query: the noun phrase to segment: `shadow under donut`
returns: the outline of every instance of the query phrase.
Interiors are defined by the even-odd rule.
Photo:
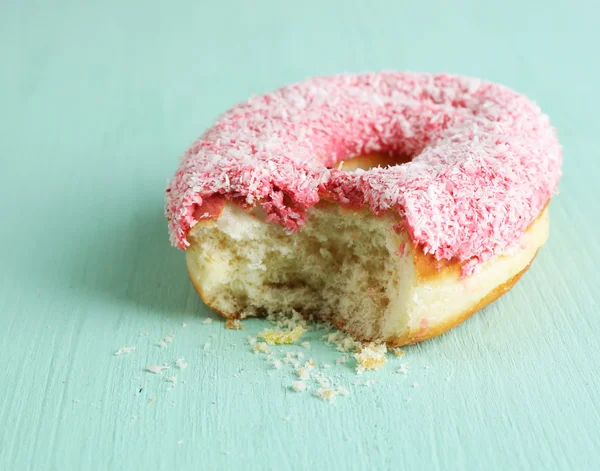
[[[188,315],[216,317],[202,302],[195,292],[188,278],[184,254],[170,245],[166,219],[163,213],[163,202],[160,192],[145,198],[138,196],[128,203],[99,201],[97,205],[87,208],[85,214],[71,215],[78,223],[50,250],[46,250],[40,265],[36,286],[43,291],[52,290],[77,301],[76,306],[95,304],[103,309],[125,310],[129,315],[174,317]]]

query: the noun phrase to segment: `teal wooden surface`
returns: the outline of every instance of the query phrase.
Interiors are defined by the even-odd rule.
[[[0,3],[0,348],[0,470],[146,469],[599,469],[600,293],[598,219],[600,73],[598,7],[594,1],[551,2],[403,1],[203,2],[101,1],[23,1]],[[551,204],[551,238],[521,282],[506,296],[446,336],[407,349],[408,376],[393,373],[394,368],[360,378],[377,380],[373,386],[355,386],[351,366],[334,369],[352,393],[332,406],[308,395],[289,392],[290,373],[269,369],[262,356],[252,354],[243,339],[265,327],[261,321],[247,322],[246,332],[229,331],[197,298],[186,277],[183,254],[169,247],[162,207],[164,185],[175,169],[181,152],[216,116],[237,101],[311,75],[382,69],[442,71],[474,75],[501,82],[529,95],[550,115],[564,146],[565,159],[561,193]],[[171,363],[182,356],[188,363],[173,391],[164,377],[143,372],[145,365]],[[313,356],[330,363],[338,356],[312,332]],[[167,332],[175,336],[166,349],[154,346]],[[136,345],[135,353],[114,357],[118,348]],[[201,323],[207,315],[216,319],[211,325]]]

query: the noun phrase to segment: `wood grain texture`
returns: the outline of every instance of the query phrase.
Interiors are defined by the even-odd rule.
[[[0,470],[90,469],[599,469],[600,293],[597,183],[600,179],[598,132],[598,6],[580,0],[561,5],[511,0],[493,6],[473,0],[413,2],[386,1],[222,2],[75,1],[39,2],[30,0],[0,4],[0,213],[3,219],[0,234],[0,343]],[[251,353],[242,338],[265,327],[260,321],[247,322],[246,332],[224,330],[221,322],[201,323],[209,315],[187,280],[183,254],[169,247],[162,209],[164,184],[176,168],[178,155],[220,112],[246,97],[310,75],[385,69],[461,72],[501,82],[529,95],[550,115],[564,147],[565,161],[561,193],[551,204],[551,237],[529,270],[511,292],[448,334],[407,349],[408,376],[394,374],[392,368],[362,379],[377,379],[375,386],[352,387],[351,395],[331,406],[308,395],[289,392],[291,375],[270,371],[262,357]],[[181,358],[189,362],[173,391],[163,377],[143,372],[144,367]],[[331,363],[338,355],[312,332],[313,356]],[[350,384],[356,379],[350,365],[336,370],[340,382]],[[153,345],[169,331],[175,339],[165,350]],[[138,349],[127,356],[112,356],[118,348],[133,345]]]

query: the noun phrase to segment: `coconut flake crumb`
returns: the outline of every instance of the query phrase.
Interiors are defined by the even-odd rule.
[[[178,359],[177,359],[175,363],[176,367],[180,370],[184,369],[188,367],[188,365],[183,357]]]
[[[148,366],[147,365],[146,370],[155,374],[162,374],[162,370],[170,368],[167,366]]]
[[[291,315],[284,316],[272,314],[268,315],[266,319],[270,322],[274,324],[280,329],[291,330],[299,326],[303,327],[306,330],[310,330],[306,319],[299,313],[296,310],[292,309]]]
[[[347,396],[348,394],[348,389],[341,387],[336,388],[338,389],[330,388],[320,388],[312,395],[326,401],[332,403],[338,395]]]
[[[258,337],[263,338],[269,345],[290,344],[295,343],[306,330],[301,326],[296,326],[293,330],[289,331],[285,331],[278,329],[266,329],[262,332],[258,334]]]
[[[207,318],[202,321],[202,324],[211,324],[213,321],[213,319],[211,318]]]
[[[330,388],[319,388],[314,394],[315,397],[318,397],[324,400],[331,402],[335,399],[335,396],[337,396],[337,392],[334,389]]]
[[[339,365],[347,363],[348,357],[345,355],[342,356],[337,358],[335,362],[337,366],[338,365]]]
[[[386,362],[386,355],[387,349],[385,344],[376,345],[371,343],[367,346],[362,348],[359,353],[353,354],[357,361],[357,368],[356,370],[358,374],[362,374],[367,370],[377,370],[382,368]]]
[[[281,368],[283,364],[281,360],[277,359],[275,359],[272,363],[274,368],[276,369],[280,369]]]
[[[297,369],[296,372],[301,379],[305,380],[310,378],[310,370],[308,370],[304,367],[301,367]]]
[[[405,355],[405,351],[400,348],[393,348],[392,350],[395,356],[397,357],[401,357]]]
[[[212,343],[208,342],[204,344],[203,349],[205,350],[209,350],[211,346],[211,344]]]
[[[300,366],[300,362],[295,358],[296,354],[295,352],[288,352],[287,351],[285,359],[284,357],[284,363],[289,364],[290,364],[295,368],[299,368]]]
[[[186,328],[187,327],[187,323],[183,322],[182,325],[183,328]]]
[[[155,345],[161,348],[167,348],[168,346],[169,345],[165,342],[166,341],[162,339]]]
[[[172,343],[173,341],[173,337],[171,336],[167,336],[163,339],[164,341],[164,342],[168,343]]]
[[[234,330],[240,330],[244,329],[245,326],[241,323],[239,319],[227,319],[225,324],[225,328],[227,329]]]
[[[119,356],[123,355],[128,354],[136,350],[136,346],[133,346],[129,347],[123,347],[117,350],[114,354],[115,356]]]
[[[307,341],[305,341],[301,343],[301,346],[307,350],[310,350],[311,348],[311,343]]]
[[[408,364],[406,363],[402,363],[398,369],[397,368],[396,373],[400,373],[405,375],[408,374]]]
[[[331,386],[331,380],[327,377],[325,376],[321,373],[314,373],[312,376],[314,380],[318,383],[320,387],[325,388],[327,388]]]
[[[306,362],[304,366],[296,369],[296,372],[299,377],[304,380],[309,379],[312,372],[315,366],[315,364],[313,360]]]
[[[177,377],[175,376],[170,376],[172,377],[168,377],[167,376],[166,381],[173,383],[177,383]]]
[[[256,353],[268,353],[269,351],[269,347],[267,343],[265,342],[259,342],[254,345],[253,350]]]
[[[358,351],[362,348],[361,342],[356,341],[351,337],[340,331],[335,331],[337,332],[330,333],[324,336],[324,338],[328,344],[334,344],[339,352]]]
[[[307,390],[307,386],[305,382],[300,380],[298,381],[293,381],[291,385],[291,389],[296,392],[302,392]]]

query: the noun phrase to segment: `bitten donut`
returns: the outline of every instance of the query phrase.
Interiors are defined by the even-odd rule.
[[[246,101],[227,111],[191,146],[166,191],[166,209],[172,244],[187,251],[188,272],[195,288],[206,304],[227,318],[296,312],[329,322],[361,341],[383,341],[392,347],[417,342],[447,331],[510,289],[528,267],[549,235],[547,206],[561,176],[562,150],[547,117],[527,98],[503,86],[471,78],[442,74],[384,72],[313,78]]]

